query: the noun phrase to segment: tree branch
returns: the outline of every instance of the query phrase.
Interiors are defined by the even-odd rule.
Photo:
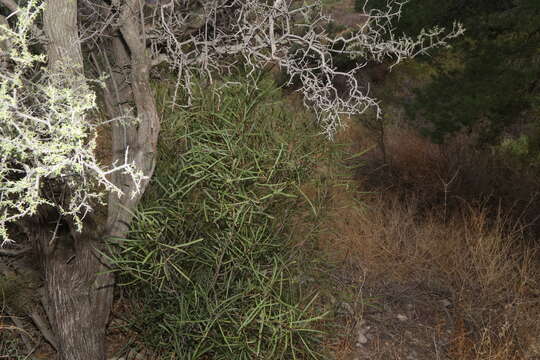
[[[390,58],[395,64],[425,52],[436,46],[443,46],[450,39],[461,34],[463,30],[458,26],[448,32],[440,28],[423,31],[417,38],[403,36],[397,39],[393,33],[393,22],[399,18],[404,1],[389,0],[385,10],[373,10],[364,14],[364,21],[359,29],[348,32],[347,36],[329,37],[323,28],[331,19],[324,14],[320,1],[305,5],[292,0],[275,0],[270,2],[257,0],[210,0],[203,3],[201,12],[204,16],[204,20],[196,31],[187,34],[181,31],[189,24],[194,23],[192,17],[193,9],[158,6],[147,21],[152,22],[152,29],[148,40],[155,59],[167,59],[179,74],[177,86],[182,87],[190,93],[191,80],[197,74],[212,79],[215,73],[225,72],[240,61],[253,71],[270,63],[278,65],[291,78],[300,80],[305,105],[312,109],[327,135],[331,137],[341,125],[342,116],[358,115],[372,108],[379,117],[382,113],[377,100],[369,96],[369,87],[358,82],[358,74],[368,60],[380,62]],[[335,55],[346,56],[357,60],[358,65],[349,71],[339,71],[334,64]],[[336,79],[345,79],[348,91],[343,96],[336,87]]]
[[[35,310],[31,312],[30,311],[29,316],[32,320],[37,328],[43,336],[52,346],[55,350],[59,350],[57,341],[48,324],[41,316],[37,310]]]
[[[131,94],[135,104],[138,122],[138,127],[124,125],[132,136],[122,139],[121,127],[113,127],[113,146],[117,147],[119,151],[113,151],[113,160],[123,155],[127,157],[127,150],[131,151],[130,157],[135,165],[146,177],[138,183],[119,174],[115,177],[115,181],[124,186],[124,195],[111,194],[109,199],[108,234],[112,237],[123,237],[127,232],[135,209],[153,173],[155,165],[158,138],[160,127],[159,119],[152,90],[150,86],[149,72],[153,63],[144,40],[144,25],[141,19],[141,0],[126,0],[122,7],[119,16],[120,32],[129,50],[131,73]],[[120,61],[125,62],[125,50],[117,49],[116,54]],[[125,146],[119,146],[123,141]]]

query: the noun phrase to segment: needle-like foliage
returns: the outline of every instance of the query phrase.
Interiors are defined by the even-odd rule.
[[[214,359],[279,359],[318,358],[316,351],[317,331],[314,326],[321,316],[312,309],[312,297],[301,296],[297,273],[291,261],[290,231],[291,219],[300,211],[298,186],[309,179],[316,164],[324,161],[313,156],[314,152],[321,154],[326,146],[316,139],[318,131],[305,113],[292,112],[270,80],[264,79],[258,83],[259,90],[253,91],[246,85],[237,85],[224,88],[220,98],[213,96],[211,90],[199,88],[192,109],[166,113],[164,121],[164,135],[160,144],[160,153],[155,176],[139,210],[129,239],[120,243],[114,262],[120,270],[124,282],[133,285],[126,289],[137,289],[141,310],[132,324],[143,332],[147,344],[160,353],[183,359],[203,359],[209,356]]]

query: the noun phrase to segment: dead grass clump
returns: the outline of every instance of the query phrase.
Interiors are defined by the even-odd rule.
[[[515,224],[508,224],[513,220],[501,212],[493,219],[487,209],[462,204],[464,210],[442,219],[436,207],[433,214],[419,210],[418,198],[410,197],[405,203],[392,191],[381,192],[365,201],[365,207],[359,206],[350,193],[334,189],[332,196],[333,207],[328,212],[325,226],[328,230],[321,242],[327,253],[336,261],[355,265],[349,269],[362,269],[352,276],[364,277],[364,293],[379,296],[381,304],[388,300],[387,295],[405,298],[414,305],[415,298],[432,298],[423,302],[421,313],[429,314],[441,310],[429,307],[444,298],[452,304],[448,309],[450,319],[445,325],[450,336],[447,341],[442,341],[440,346],[451,359],[499,360],[506,359],[525,359],[540,355],[538,351],[540,325],[535,320],[540,312],[538,259],[535,247],[523,241],[523,228]],[[434,340],[426,339],[427,347]],[[417,321],[422,322],[420,314]]]

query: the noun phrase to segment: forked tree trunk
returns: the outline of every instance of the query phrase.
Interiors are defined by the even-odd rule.
[[[113,128],[113,160],[124,161],[126,148],[130,149],[129,158],[148,178],[143,181],[136,196],[130,196],[137,187],[131,178],[118,173],[110,180],[126,193],[120,197],[110,194],[107,220],[99,220],[91,214],[87,216],[82,233],[76,233],[69,219],[61,219],[57,213],[46,207],[40,208],[39,213],[26,220],[23,225],[40,258],[44,272],[46,294],[49,306],[46,310],[53,330],[57,338],[59,357],[63,360],[105,360],[105,331],[112,304],[114,278],[106,264],[101,260],[97,250],[102,246],[105,237],[124,237],[128,230],[132,214],[144,191],[154,170],[159,126],[159,120],[149,82],[149,72],[151,64],[144,42],[141,38],[142,28],[139,17],[141,0],[127,0],[122,2],[120,21],[120,31],[129,51],[123,52],[130,61],[132,78],[128,93],[136,105],[136,113],[129,114],[138,118],[138,125],[128,125],[130,135],[126,140],[122,126],[117,124]],[[82,53],[78,35],[77,0],[49,0],[44,13],[44,27],[48,40],[48,59],[50,72],[57,75],[62,85],[69,87],[74,91],[87,86],[82,76],[83,70]],[[58,228],[55,223],[59,218],[62,225]],[[55,230],[58,236],[51,241]],[[121,104],[112,104],[115,108]]]

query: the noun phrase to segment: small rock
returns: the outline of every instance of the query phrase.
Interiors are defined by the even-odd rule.
[[[403,322],[408,320],[408,317],[402,314],[399,314],[396,316],[398,320]]]
[[[362,344],[366,344],[368,341],[367,337],[364,334],[360,333],[358,335],[358,343]]]

